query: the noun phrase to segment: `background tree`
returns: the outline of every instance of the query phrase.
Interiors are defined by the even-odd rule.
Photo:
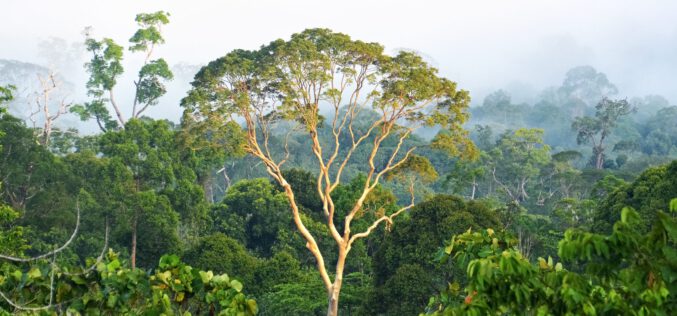
[[[578,144],[592,144],[593,154],[593,164],[596,169],[602,169],[604,165],[605,153],[605,142],[610,135],[613,129],[620,118],[633,112],[634,110],[626,100],[612,100],[605,98],[597,104],[595,117],[577,117],[572,124],[572,128],[578,132],[577,139]]]
[[[654,222],[657,210],[665,210],[669,208],[669,204],[672,197],[677,196],[677,162],[673,161],[672,163],[647,169],[631,183],[626,183],[622,181],[613,186],[602,198],[595,209],[594,216],[593,231],[602,233],[606,233],[610,231],[613,223],[619,219],[623,208],[627,206],[635,209],[641,220],[638,225],[641,229],[648,230],[650,225]]]
[[[677,106],[675,106],[662,108],[647,120],[646,124],[643,128],[642,132],[645,138],[641,143],[640,146],[643,152],[649,155],[669,155],[673,156],[677,155],[677,139],[673,136],[677,134],[677,127],[674,123],[677,119]]]
[[[596,69],[590,66],[579,66],[571,69],[565,74],[565,78],[562,84],[558,89],[559,94],[570,102],[583,102],[586,106],[591,106],[598,103],[604,98],[612,96],[618,93],[618,89],[614,84],[610,82],[605,74],[597,71]],[[582,115],[579,112],[578,116]]]
[[[391,232],[385,235],[379,248],[373,257],[374,287],[363,307],[366,314],[386,314],[409,313],[423,308],[434,291],[444,286],[452,277],[453,273],[445,273],[446,267],[440,266],[433,260],[435,251],[443,245],[448,236],[449,232],[460,233],[472,228],[495,227],[500,225],[497,214],[491,210],[486,203],[479,201],[465,201],[458,197],[438,195],[430,200],[417,204],[409,214],[408,219],[399,219]],[[408,280],[415,271],[421,271],[417,280]],[[410,286],[416,285],[415,290],[405,285],[408,281]]]
[[[216,273],[227,273],[243,281],[247,284],[253,282],[254,276],[254,272],[258,271],[258,267],[260,260],[249,253],[244,246],[237,241],[221,233],[215,233],[201,238],[199,243],[185,254],[186,261],[194,266],[199,267],[205,270],[210,270]],[[257,284],[256,287],[261,286]]]
[[[252,251],[262,257],[270,257],[275,243],[281,230],[289,230],[292,224],[290,215],[286,211],[288,207],[288,202],[285,195],[266,179],[241,180],[227,191],[221,205],[217,206],[213,214],[217,221],[217,227],[231,233],[230,235],[241,240]],[[238,228],[242,229],[240,234],[234,233]]]
[[[132,267],[136,267],[137,244],[140,232],[144,235],[140,238],[155,238],[170,249],[176,251],[179,244],[179,218],[183,224],[184,235],[180,239],[190,242],[190,238],[203,227],[208,208],[205,204],[204,195],[200,186],[195,184],[196,177],[194,172],[181,163],[179,148],[176,141],[177,133],[171,130],[167,122],[134,119],[127,122],[124,130],[108,132],[101,137],[101,151],[106,157],[119,161],[130,174],[130,183],[123,188],[126,203],[120,205],[118,217],[127,221],[129,225],[119,226],[129,234]],[[143,240],[144,244],[151,245],[152,240]],[[146,264],[157,261],[152,259],[143,263]],[[139,225],[146,225],[143,230]],[[152,257],[160,255],[156,252]]]
[[[88,95],[94,99],[82,105],[74,106],[70,110],[79,115],[82,120],[94,119],[102,131],[126,126],[124,106],[116,101],[114,90],[118,80],[124,71],[122,63],[124,52],[124,48],[108,37],[99,41],[91,37],[90,29],[85,29],[85,44],[86,48],[92,55],[92,59],[84,66],[90,75],[87,85]],[[129,51],[145,53],[144,60],[135,82],[134,99],[131,105],[130,118],[139,118],[149,107],[157,104],[159,98],[166,93],[165,81],[173,79],[173,75],[166,61],[162,58],[152,59],[155,47],[165,42],[161,32],[161,27],[169,22],[169,14],[162,11],[147,13],[138,14],[135,19],[139,28],[129,40]],[[106,104],[112,106],[117,119],[112,118]]]
[[[401,152],[401,145],[417,126],[439,126],[450,131],[436,138],[434,145],[445,149],[452,154],[473,155],[474,148],[461,126],[467,117],[468,96],[466,91],[457,91],[455,83],[438,76],[437,70],[429,66],[416,54],[403,52],[393,57],[384,55],[382,45],[352,40],[346,35],[323,29],[311,29],[294,35],[289,41],[277,40],[257,51],[236,50],[210,63],[199,72],[193,84],[194,88],[183,102],[188,116],[197,121],[217,120],[224,124],[237,115],[243,118],[245,123],[245,152],[261,160],[269,175],[282,186],[290,204],[293,220],[315,258],[328,298],[328,315],[337,315],[346,258],[356,240],[366,237],[382,222],[391,222],[393,218],[414,205],[405,206],[393,213],[380,215],[367,230],[357,233],[351,232],[351,221],[362,208],[365,199],[386,174],[407,161],[414,148]],[[283,157],[273,156],[270,150],[270,135],[279,119],[297,123],[311,141],[310,156],[316,158],[317,190],[322,202],[326,223],[338,249],[338,257],[333,280],[328,272],[322,252],[319,248],[316,239],[303,222],[295,196],[294,189],[285,178],[281,166],[286,162],[288,154]],[[360,197],[345,217],[342,234],[335,223],[336,211],[332,194],[341,181],[344,168],[357,148],[362,147],[371,136],[371,149],[366,162],[369,167],[365,184]],[[378,115],[365,133],[356,134],[352,127],[356,114],[370,104]],[[323,124],[331,125],[332,141],[321,143],[317,128]],[[385,140],[394,138],[398,144],[392,152],[384,153],[380,149]],[[333,115],[327,121],[320,114],[320,103],[327,105]],[[348,142],[342,141],[346,135],[350,137]]]
[[[543,135],[544,131],[540,129],[519,129],[513,132],[511,131],[504,133],[496,143],[496,147],[489,152],[490,158],[490,168],[489,172],[494,181],[510,200],[519,203],[526,201],[530,198],[529,191],[529,185],[534,183],[542,168],[550,162],[550,147],[543,143]]]
[[[40,85],[40,91],[36,91],[34,95],[34,102],[31,103],[31,111],[29,119],[33,124],[34,129],[38,130],[37,128],[38,120],[42,121],[42,127],[39,138],[41,145],[48,146],[51,139],[52,133],[55,127],[54,124],[62,115],[66,114],[73,103],[68,101],[62,90],[63,89],[61,80],[51,69],[47,76],[37,75]]]

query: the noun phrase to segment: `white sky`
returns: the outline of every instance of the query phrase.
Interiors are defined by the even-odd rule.
[[[93,26],[95,37],[111,37],[124,44],[135,30],[134,17],[136,13],[163,10],[171,12],[171,23],[164,29],[167,43],[157,51],[157,56],[165,57],[171,65],[180,62],[204,64],[236,48],[254,49],[277,38],[287,38],[293,33],[312,27],[325,27],[348,34],[357,39],[382,43],[388,52],[401,48],[413,49],[427,55],[446,77],[458,82],[460,87],[470,90],[475,102],[480,102],[484,95],[499,88],[513,88],[535,93],[546,87],[561,83],[565,72],[572,67],[587,64],[606,74],[612,82],[618,85],[622,98],[660,93],[677,104],[677,1],[507,1],[413,1],[352,1],[257,1],[253,0],[193,1],[148,0],[144,1],[0,0],[0,58],[38,62],[37,44],[53,35],[71,41],[82,41],[81,32],[85,26]]]

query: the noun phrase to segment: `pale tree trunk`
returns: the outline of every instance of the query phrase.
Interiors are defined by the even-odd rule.
[[[596,169],[603,169],[604,163],[603,155],[603,151],[600,149],[598,148],[594,151],[596,151],[596,166],[595,164]]]
[[[404,141],[414,128],[399,129],[395,124],[411,114],[422,109],[429,103],[425,102],[413,107],[396,106],[382,111],[380,118],[372,122],[366,131],[357,136],[352,125],[361,109],[359,100],[363,84],[368,81],[369,65],[356,70],[354,77],[356,87],[348,102],[347,111],[341,112],[341,97],[347,86],[333,87],[340,92],[329,101],[333,104],[334,118],[330,123],[333,144],[328,151],[324,153],[317,131],[318,120],[310,119],[319,117],[319,104],[324,95],[322,90],[323,84],[310,84],[307,92],[302,81],[294,82],[294,88],[305,92],[298,97],[299,110],[303,113],[305,126],[310,136],[312,153],[318,161],[317,192],[323,204],[323,209],[330,237],[336,242],[338,253],[335,275],[332,279],[327,272],[323,256],[314,237],[304,225],[291,185],[287,182],[280,167],[291,157],[287,143],[289,132],[284,142],[285,156],[277,160],[272,157],[268,144],[271,131],[271,117],[266,107],[256,102],[252,107],[242,107],[239,113],[246,123],[246,140],[245,151],[260,160],[269,175],[281,185],[290,205],[293,220],[299,232],[306,241],[306,246],[316,260],[317,268],[326,290],[328,303],[327,316],[338,316],[340,293],[344,275],[345,261],[353,243],[359,239],[368,237],[382,222],[392,226],[395,217],[414,206],[414,184],[410,182],[411,203],[388,215],[382,214],[364,231],[356,233],[351,232],[351,222],[362,209],[363,204],[367,197],[379,184],[386,174],[402,166],[408,159],[416,147],[402,150]],[[339,232],[335,224],[335,207],[332,195],[341,182],[341,175],[352,156],[362,144],[368,142],[372,143],[369,156],[364,163],[369,167],[362,193],[350,211],[344,218],[343,233]],[[377,168],[376,157],[382,144],[396,129],[399,135],[393,137],[398,140],[397,146],[389,155],[384,167]],[[344,143],[345,154],[339,152],[342,133],[348,133],[351,141]],[[260,130],[261,136],[256,136]],[[374,140],[369,139],[374,134]]]
[[[604,141],[606,137],[606,136],[605,132],[603,132],[600,138],[599,143],[596,147],[595,145],[593,150],[596,157],[596,169],[603,169],[604,165]]]
[[[340,293],[342,285],[345,261],[347,254],[347,250],[342,244],[339,249],[339,257],[337,262],[336,271],[336,275],[333,283],[331,287],[328,291],[328,307],[327,316],[337,316],[338,314],[339,303]]]
[[[118,121],[123,129],[126,122],[121,111],[116,102],[114,96],[112,89],[108,90],[109,94],[109,100],[116,114]]]
[[[202,185],[204,192],[206,202],[213,204],[214,202],[213,178],[211,175],[212,174],[207,173],[202,180]]]
[[[136,264],[137,244],[137,216],[135,215],[133,220],[132,227],[132,231],[131,252],[131,263],[132,269],[136,269]]]
[[[471,196],[471,200],[474,200],[475,198],[476,191],[477,185],[477,183],[475,177],[473,177],[472,188]]]

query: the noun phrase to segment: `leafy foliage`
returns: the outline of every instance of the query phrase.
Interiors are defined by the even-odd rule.
[[[91,37],[90,30],[86,29],[86,50],[92,54],[92,59],[84,65],[90,77],[87,83],[88,95],[93,99],[83,104],[71,107],[71,111],[79,116],[83,120],[95,119],[102,131],[118,129],[127,123],[122,106],[116,102],[113,91],[120,76],[124,73],[123,60],[124,48],[112,39],[108,38],[97,40]],[[157,104],[160,97],[167,93],[164,82],[174,79],[173,74],[164,58],[151,59],[155,46],[165,43],[161,30],[161,26],[169,23],[169,14],[162,11],[153,13],[146,13],[138,14],[135,19],[139,28],[129,40],[130,44],[129,50],[133,52],[141,52],[145,53],[145,59],[138,73],[138,77],[134,83],[135,87],[134,100],[131,109],[131,118],[139,118],[149,107]],[[115,112],[116,120],[112,116],[106,104],[110,104]]]
[[[614,190],[610,191],[599,204],[594,215],[594,220],[593,229],[598,232],[608,232],[612,229],[610,224],[620,219],[623,208],[627,206],[634,208],[638,213],[641,219],[641,227],[647,231],[656,218],[658,210],[668,210],[671,197],[677,196],[677,160],[669,164],[648,169],[643,172],[636,180],[631,183],[623,183]]]
[[[478,315],[495,313],[508,314],[534,313],[540,315],[568,314],[591,315],[603,314],[616,315],[667,315],[677,307],[677,301],[673,294],[677,287],[677,258],[674,252],[677,240],[676,219],[660,210],[649,234],[642,234],[638,213],[628,207],[622,211],[621,220],[615,223],[611,235],[600,235],[577,230],[568,230],[559,245],[559,256],[564,260],[582,268],[582,272],[569,271],[560,263],[554,263],[552,259],[539,258],[537,266],[530,263],[515,247],[515,240],[509,236],[489,229],[478,232],[468,232],[453,237],[443,251],[442,260],[454,260],[457,265],[467,266],[468,286],[462,291],[458,283],[453,283],[438,297],[430,300],[430,315]]]
[[[0,287],[3,293],[8,293],[0,305],[0,312],[12,312],[22,315],[55,315],[63,313],[78,315],[108,315],[125,314],[148,315],[197,315],[208,313],[222,315],[254,315],[259,311],[256,302],[242,293],[243,285],[238,280],[232,279],[226,274],[215,275],[212,271],[202,271],[182,263],[177,256],[172,255],[162,256],[157,267],[151,274],[141,270],[131,270],[124,267],[117,254],[110,250],[103,261],[89,262],[93,269],[73,269],[59,268],[46,264],[33,265],[28,271],[10,267],[4,267],[3,275],[0,279]]]
[[[407,312],[421,310],[436,287],[453,274],[445,272],[446,268],[434,262],[434,253],[442,245],[450,233],[459,233],[471,228],[498,226],[497,214],[491,211],[487,205],[478,201],[464,201],[459,197],[439,195],[412,208],[409,220],[399,222],[391,232],[387,234],[373,258],[374,282],[375,289],[370,298],[367,305],[368,314]],[[405,281],[415,271],[423,271],[425,275],[435,275],[440,276],[441,280],[428,277],[415,281]],[[403,286],[407,282],[415,282],[417,286],[416,295],[412,292],[406,294],[407,291],[414,291]],[[397,293],[397,299],[386,296]],[[390,288],[396,284],[400,284],[395,288]]]

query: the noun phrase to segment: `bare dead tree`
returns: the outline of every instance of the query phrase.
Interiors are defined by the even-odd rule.
[[[45,146],[49,145],[50,138],[53,130],[55,121],[63,115],[68,113],[69,108],[72,106],[72,102],[68,102],[66,97],[61,97],[55,103],[53,99],[53,94],[58,91],[61,86],[61,82],[57,78],[56,73],[50,70],[46,78],[39,74],[37,76],[40,86],[40,91],[34,93],[33,103],[31,103],[31,109],[29,119],[32,123],[34,128],[37,130],[37,125],[42,122],[39,138],[40,143]]]

